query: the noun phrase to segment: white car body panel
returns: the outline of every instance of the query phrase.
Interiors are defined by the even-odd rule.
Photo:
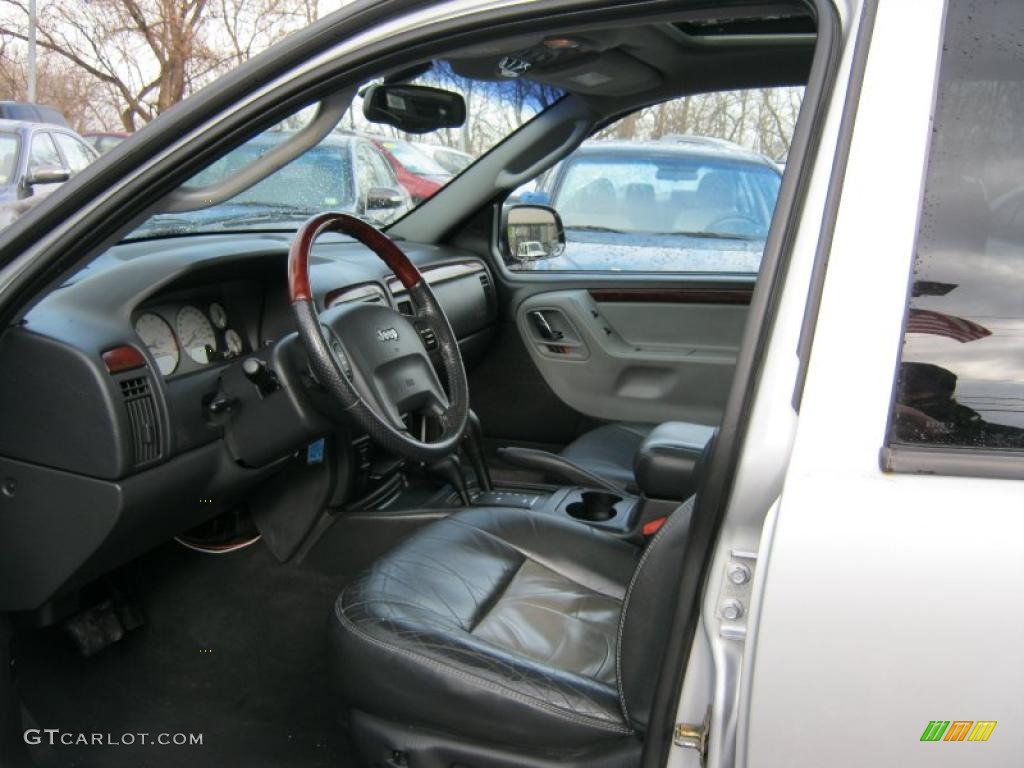
[[[712,703],[707,766],[1010,766],[1024,760],[1024,731],[1014,726],[1024,717],[1024,614],[1018,606],[1024,583],[1024,489],[1015,481],[882,473],[878,454],[884,444],[918,226],[945,9],[943,0],[881,0],[876,17],[800,413],[791,408],[799,334],[862,3],[842,3],[845,47],[828,118],[726,518],[716,550],[678,712],[678,721],[699,724]],[[720,615],[727,570],[737,551],[757,555],[745,619],[725,623]],[[921,742],[924,729],[932,719],[1001,721],[985,743]],[[669,758],[673,768],[700,766],[696,750],[676,747]],[[746,638],[722,638],[721,627],[745,625]]]
[[[1018,604],[1024,585],[1024,498],[1020,482],[883,473],[880,467],[916,239],[942,33],[944,2],[884,0],[879,4],[792,454],[777,515],[761,549],[749,637],[742,681],[737,766],[1018,766],[1024,754],[1024,732],[1018,726],[1024,713],[1024,615]],[[986,743],[920,742],[929,720],[996,720],[1003,724]],[[735,498],[723,538],[730,535]],[[737,491],[750,482],[741,472]],[[715,619],[705,603],[705,623]]]

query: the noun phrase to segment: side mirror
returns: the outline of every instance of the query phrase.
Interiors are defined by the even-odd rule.
[[[371,122],[391,125],[406,133],[421,134],[444,128],[453,128],[462,126],[466,119],[466,108],[464,98],[458,93],[426,86],[403,84],[383,84],[371,86],[363,92],[363,109],[366,119]]]
[[[44,166],[40,166],[28,172],[25,178],[25,185],[28,187],[38,184],[49,184],[62,183],[68,181],[71,176],[70,172],[66,169],[58,166],[48,165]]]
[[[505,221],[503,229],[506,239],[507,255],[516,262],[527,263],[560,256],[565,250],[565,236],[564,229],[560,216],[553,208],[543,205],[516,205],[507,209],[504,215]]]
[[[404,203],[406,199],[404,194],[400,190],[388,187],[372,187],[368,190],[366,204],[367,210],[392,210],[401,207]]]

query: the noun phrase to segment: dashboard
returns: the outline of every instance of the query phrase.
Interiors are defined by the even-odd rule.
[[[0,338],[0,476],[16,478],[25,491],[7,505],[0,528],[0,609],[31,609],[61,589],[79,583],[239,503],[305,453],[306,446],[326,437],[340,465],[332,469],[330,496],[334,504],[373,490],[388,462],[327,403],[311,376],[287,300],[286,269],[289,236],[259,233],[250,235],[207,235],[119,244],[52,292],[28,313],[23,323]],[[497,302],[490,272],[480,258],[458,249],[400,243],[424,275],[445,310],[470,369],[490,345],[497,317]],[[329,234],[318,241],[310,261],[311,287],[319,308],[355,301],[378,303],[406,313],[413,311],[407,295],[380,260],[361,244]],[[244,363],[253,359],[270,372],[275,386],[262,390],[243,375]],[[70,535],[56,538],[47,534],[57,526]]]

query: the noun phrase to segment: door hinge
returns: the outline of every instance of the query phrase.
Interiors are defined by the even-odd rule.
[[[675,746],[697,750],[699,763],[702,768],[706,765],[709,733],[710,733],[711,711],[712,706],[708,705],[702,724],[698,725],[687,723],[676,723],[673,739]]]

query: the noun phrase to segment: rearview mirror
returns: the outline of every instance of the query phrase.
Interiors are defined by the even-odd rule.
[[[49,165],[44,166],[40,166],[28,172],[25,178],[25,182],[26,186],[32,186],[38,184],[47,184],[62,183],[68,181],[71,175],[68,170],[59,166]]]
[[[508,254],[512,259],[521,263],[527,263],[559,256],[565,251],[565,237],[563,225],[559,214],[553,208],[542,205],[517,205],[508,208],[505,214],[505,223],[506,243]]]
[[[406,133],[421,134],[444,128],[454,128],[463,125],[467,116],[464,98],[458,93],[426,86],[403,84],[383,84],[371,86],[363,93],[363,109],[366,119],[371,122],[391,125]]]

